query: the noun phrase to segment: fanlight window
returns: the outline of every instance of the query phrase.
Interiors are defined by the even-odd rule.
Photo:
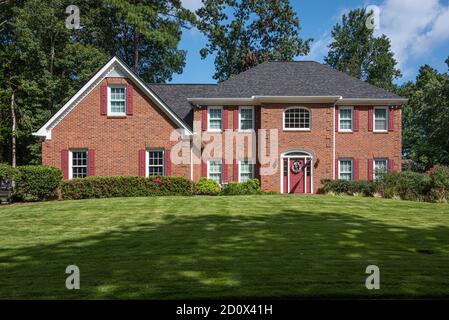
[[[310,112],[308,109],[301,107],[293,107],[285,110],[284,115],[284,129],[302,130],[306,130],[310,129]]]

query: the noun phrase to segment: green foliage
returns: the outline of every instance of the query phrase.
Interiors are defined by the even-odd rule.
[[[260,187],[260,183],[258,179],[251,179],[247,181],[239,183],[235,182],[231,182],[227,184],[225,188],[222,190],[222,194],[225,195],[245,195],[258,194],[262,193]]]
[[[195,184],[196,194],[201,195],[217,195],[221,192],[221,188],[219,184],[214,180],[205,178],[202,178]]]
[[[8,164],[0,163],[0,180],[7,180],[12,181],[14,178],[16,174],[17,170]]]
[[[27,201],[39,201],[51,199],[57,197],[58,193],[57,191],[62,178],[62,172],[58,169],[47,166],[22,166],[17,168],[17,174],[15,175],[16,195],[20,200]]]
[[[346,73],[352,76],[388,90],[394,89],[393,81],[401,76],[400,70],[396,68],[397,63],[391,50],[390,40],[384,35],[378,37],[374,37],[373,30],[366,28],[366,22],[370,14],[364,9],[356,9],[342,16],[342,22],[335,25],[332,31],[333,42],[329,46],[330,50],[325,58],[325,62],[330,66],[338,70]]]
[[[215,65],[216,71],[214,78],[222,81],[265,61],[270,60],[288,61],[300,55],[305,55],[309,52],[311,39],[304,41],[299,34],[301,29],[298,17],[288,0],[257,1],[249,0],[204,0],[201,8],[196,12],[199,18],[198,29],[204,33],[208,40],[207,46],[200,51],[202,59],[211,54],[215,55]]]
[[[344,180],[335,180],[323,179],[321,182],[323,185],[322,191],[325,193],[333,193],[339,195],[354,195],[359,194],[364,196],[371,197],[376,193],[377,187],[377,183],[373,181],[361,180],[354,181]]]
[[[157,176],[155,177],[89,177],[82,179],[78,179],[64,180],[61,184],[61,192],[63,199],[70,199],[74,200],[96,198],[127,197],[165,196],[174,195],[192,195],[194,190],[193,182],[182,177],[171,177]]]
[[[430,189],[430,180],[428,174],[406,171],[400,173],[396,172],[387,174],[382,174],[379,179],[379,186],[378,191],[383,197],[388,198],[398,197],[404,200],[423,201],[427,200]]]
[[[410,82],[405,84],[399,89],[398,93],[403,96],[409,98],[409,102],[405,106],[402,113],[403,123],[403,151],[406,158],[413,160],[421,166],[429,168],[436,164],[449,165],[449,73],[441,73],[427,65],[421,67],[415,83]]]
[[[443,202],[449,202],[449,167],[443,166],[437,166],[430,174],[431,185],[431,189],[429,195],[430,201]]]

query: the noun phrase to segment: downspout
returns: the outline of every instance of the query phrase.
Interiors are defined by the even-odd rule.
[[[332,156],[332,160],[333,158],[332,165],[332,177],[334,181],[336,178],[335,166],[336,160],[336,126],[335,122],[336,118],[336,103],[344,97],[340,97],[334,102],[333,107],[333,126],[332,124],[333,130],[333,143],[332,149],[333,147]]]

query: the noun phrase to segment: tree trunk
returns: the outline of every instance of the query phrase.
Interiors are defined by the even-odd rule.
[[[12,167],[16,167],[16,133],[17,125],[15,107],[15,95],[14,91],[12,91],[11,100],[11,106],[12,126],[12,159],[11,164],[12,162]]]
[[[133,43],[133,68],[134,70],[138,75],[139,71],[139,37],[138,28],[136,27],[134,28]]]

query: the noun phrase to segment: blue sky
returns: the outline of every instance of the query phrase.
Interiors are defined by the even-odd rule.
[[[449,0],[374,0],[370,1],[350,0],[290,0],[300,19],[302,29],[300,34],[303,39],[314,38],[309,56],[300,57],[296,60],[310,60],[323,61],[323,56],[327,54],[327,44],[331,41],[330,32],[333,26],[341,20],[341,15],[351,9],[376,5],[379,9],[379,27],[374,31],[378,34],[386,34],[392,42],[392,48],[403,75],[399,83],[410,80],[414,80],[421,65],[428,64],[442,72],[447,71],[447,66],[444,62],[449,55]],[[212,77],[214,73],[214,57],[210,56],[203,61],[198,52],[206,43],[205,37],[196,29],[185,30],[179,47],[187,51],[186,65],[182,74],[173,76],[172,83],[216,83]],[[190,9],[197,9],[201,4],[201,0],[182,0],[184,6]]]

